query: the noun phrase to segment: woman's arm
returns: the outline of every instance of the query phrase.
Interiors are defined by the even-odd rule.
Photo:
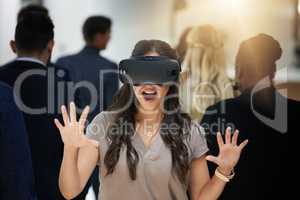
[[[238,131],[235,132],[231,141],[231,133],[230,129],[226,129],[226,140],[225,145],[220,133],[218,133],[217,138],[218,143],[220,151],[218,157],[211,156],[207,156],[206,159],[203,157],[196,159],[192,161],[191,169],[190,190],[192,200],[215,200],[219,198],[224,189],[226,182],[222,180],[215,175],[210,179],[206,160],[208,160],[215,163],[219,166],[218,169],[224,176],[228,176],[232,172],[240,157],[241,152],[243,148],[247,145],[248,141],[247,140],[242,143],[238,146],[237,144],[238,136]]]
[[[214,175],[211,180],[210,178],[208,170],[207,163],[206,159],[204,158],[205,157],[194,160],[192,163],[191,170],[190,193],[192,200],[196,200],[200,199],[203,200],[211,200],[218,199],[224,189],[226,182],[223,181]]]
[[[60,171],[59,180],[59,186],[61,191],[65,198],[70,199],[75,197],[80,194],[84,188],[92,172],[96,166],[98,160],[99,154],[97,149],[93,147],[83,147],[79,148],[71,147],[64,147],[64,155]]]
[[[61,191],[65,198],[71,199],[77,196],[83,189],[89,178],[99,159],[98,143],[96,141],[88,139],[83,133],[84,129],[84,125],[86,118],[88,114],[89,108],[85,108],[78,122],[76,119],[76,113],[75,104],[71,102],[70,107],[70,118],[67,112],[65,106],[62,106],[62,111],[64,126],[55,118],[55,123],[59,130],[64,144],[64,154],[59,177],[59,186]]]
[[[191,166],[191,170],[189,187],[189,191],[191,199],[194,200],[198,197],[200,193],[206,185],[208,185],[210,178],[208,170],[207,163],[203,155],[202,157],[193,160]]]

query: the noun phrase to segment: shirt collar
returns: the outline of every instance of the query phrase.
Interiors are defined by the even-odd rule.
[[[89,54],[92,54],[100,56],[100,49],[98,49],[94,47],[89,46],[85,46],[82,51]]]
[[[27,61],[36,63],[40,64],[44,66],[46,66],[41,60],[31,57],[19,57],[14,60],[19,61]]]

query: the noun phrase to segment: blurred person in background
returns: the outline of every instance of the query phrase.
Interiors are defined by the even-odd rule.
[[[54,26],[51,19],[42,12],[28,12],[22,16],[15,29],[15,37],[11,44],[12,49],[17,55],[16,59],[0,67],[0,80],[6,83],[15,89],[15,102],[24,113],[25,124],[28,135],[31,152],[35,181],[35,185],[38,199],[49,200],[58,199],[64,199],[60,193],[57,182],[60,165],[63,155],[63,144],[60,139],[57,129],[53,126],[51,122],[54,118],[61,117],[58,107],[67,100],[63,89],[64,85],[57,83],[63,83],[65,80],[58,75],[60,73],[54,67],[52,70],[47,66],[51,56],[54,44]]]
[[[293,167],[289,165],[290,161],[290,153],[295,152],[288,144],[298,131],[298,127],[299,121],[297,117],[300,112],[300,103],[281,95],[276,89],[273,81],[276,71],[276,61],[280,59],[282,52],[280,45],[273,37],[265,34],[260,34],[241,43],[236,59],[236,78],[241,95],[235,98],[222,101],[208,108],[202,120],[201,125],[206,129],[208,134],[207,138],[210,151],[213,154],[218,152],[218,147],[217,142],[214,138],[217,132],[225,129],[224,126],[230,125],[241,131],[240,140],[248,138],[250,142],[248,147],[234,170],[240,175],[226,187],[220,198],[222,200],[241,199],[246,200],[287,199],[292,189],[289,180],[290,173],[294,171]],[[266,81],[266,85],[259,89],[255,88],[261,85],[262,80]],[[216,166],[209,163],[211,175]],[[268,124],[271,120],[272,124]]]
[[[36,200],[36,195],[34,183],[34,176],[32,166],[30,147],[22,113],[17,107],[14,101],[13,92],[12,88],[5,84],[0,82],[0,164],[0,199],[3,200],[9,199],[18,200]]]
[[[18,22],[25,16],[27,15],[25,14],[32,13],[40,13],[50,17],[49,14],[49,13],[48,9],[43,6],[35,4],[30,4],[21,8],[17,15],[17,22]]]
[[[182,63],[185,57],[186,53],[188,47],[187,40],[186,41],[188,33],[191,31],[192,27],[189,27],[185,29],[181,35],[179,41],[178,45],[176,46],[176,50],[178,54],[180,64],[181,63]]]
[[[95,104],[91,111],[88,121],[92,120],[96,115],[98,113],[106,109],[111,104],[113,96],[118,89],[119,84],[117,71],[118,67],[115,63],[100,55],[100,52],[106,49],[111,37],[111,32],[112,20],[104,16],[90,16],[85,22],[83,26],[82,31],[85,42],[85,46],[81,51],[76,54],[63,57],[58,59],[56,65],[66,68],[69,72],[71,79],[75,84],[86,80],[96,91],[97,97],[96,102],[92,102],[93,100],[91,91],[83,87],[79,88],[76,93],[76,103],[78,107],[83,109],[85,105]],[[93,188],[97,196],[99,185],[97,168],[93,176]],[[101,80],[101,73],[107,71],[111,72],[104,74]]]
[[[49,17],[49,13],[47,9],[47,8],[44,7],[40,5],[33,4],[29,4],[29,5],[22,7],[19,11],[17,15],[17,23],[21,21],[26,15],[31,14],[40,14],[45,15]],[[14,40],[11,40],[10,43],[10,47],[14,54],[15,53],[16,55],[17,51],[17,48]]]
[[[190,114],[193,120],[200,121],[207,107],[221,100],[234,97],[233,82],[228,77],[226,73],[226,67],[224,47],[224,42],[219,32],[215,28],[210,25],[201,26],[195,27],[187,34],[186,40],[188,48],[182,65],[182,70],[180,84],[180,98],[182,105],[184,111]]]
[[[82,81],[86,81],[92,84],[96,88],[98,96],[97,103],[96,107],[91,111],[91,115],[89,118],[89,120],[93,118],[100,111],[104,110],[111,104],[113,95],[117,91],[119,86],[117,70],[118,68],[117,64],[100,55],[101,50],[105,50],[110,40],[111,34],[111,30],[112,22],[109,18],[102,16],[90,16],[85,22],[82,29],[84,40],[85,38],[85,47],[81,51],[76,54],[63,57],[57,60],[57,65],[65,67],[69,71],[71,79],[76,83]],[[92,100],[90,92],[84,88],[80,88],[79,101],[79,106],[84,105],[90,105]],[[104,73],[107,70],[111,70],[116,73],[111,72],[104,75],[104,80],[100,80],[100,74],[103,70]],[[102,84],[102,92],[101,90],[100,84]]]
[[[41,5],[35,4],[30,4],[21,8],[17,15],[17,22],[21,20],[22,20],[22,18],[28,14],[33,13],[38,13],[43,14],[49,17],[50,17],[49,12],[49,10],[45,7]],[[48,67],[52,67],[59,68],[56,70],[59,70],[63,71],[64,75],[65,82],[66,81],[70,81],[69,73],[68,72],[65,68],[56,66],[55,64],[51,62],[51,57],[50,57],[47,64]],[[14,53],[16,53],[16,48],[12,39],[10,42],[11,48]]]

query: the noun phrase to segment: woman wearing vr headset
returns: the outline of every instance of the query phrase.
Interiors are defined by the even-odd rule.
[[[64,146],[64,156],[61,168],[59,182],[60,188],[65,197],[69,199],[79,194],[87,182],[94,168],[99,164],[100,172],[100,186],[99,199],[104,200],[126,199],[130,200],[153,199],[169,200],[174,199],[188,199],[187,190],[193,200],[208,200],[217,199],[222,192],[226,184],[234,176],[233,169],[239,159],[242,149],[246,146],[247,140],[237,145],[238,135],[237,130],[231,137],[231,130],[227,129],[224,142],[220,133],[217,135],[220,151],[218,156],[205,156],[208,150],[202,128],[190,120],[189,116],[181,112],[178,96],[178,82],[179,74],[176,70],[171,72],[166,70],[180,68],[179,64],[174,65],[177,58],[176,53],[166,42],[155,40],[145,40],[138,43],[132,53],[132,59],[128,59],[119,65],[124,65],[125,72],[121,73],[123,85],[115,96],[113,103],[108,111],[102,112],[96,116],[86,129],[86,135],[84,135],[84,124],[90,108],[85,108],[79,120],[76,119],[76,112],[74,103],[70,104],[69,113],[64,105],[62,111],[64,124],[60,123],[56,118],[55,123],[60,131]],[[210,179],[207,164],[207,160],[215,163],[219,166],[214,176]],[[124,80],[124,73],[129,76],[128,81]],[[164,62],[161,68],[156,67]]]

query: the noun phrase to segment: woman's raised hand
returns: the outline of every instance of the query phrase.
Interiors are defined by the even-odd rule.
[[[238,162],[242,151],[245,146],[247,145],[248,141],[248,140],[243,141],[240,145],[237,145],[238,137],[238,131],[237,129],[234,133],[232,137],[231,134],[231,128],[227,128],[226,130],[225,139],[225,144],[224,142],[220,132],[217,133],[217,140],[219,148],[219,154],[217,157],[213,156],[207,156],[206,159],[218,165],[220,171],[224,173],[225,174],[230,174]]]
[[[56,125],[59,130],[61,137],[65,146],[72,147],[81,148],[79,147],[91,146],[98,147],[98,142],[94,140],[88,139],[84,134],[85,123],[89,112],[89,107],[87,106],[83,111],[80,117],[79,121],[77,121],[76,116],[76,108],[75,103],[71,102],[69,107],[69,115],[66,108],[64,105],[61,108],[64,125],[60,123],[58,119],[55,119],[54,121]]]

